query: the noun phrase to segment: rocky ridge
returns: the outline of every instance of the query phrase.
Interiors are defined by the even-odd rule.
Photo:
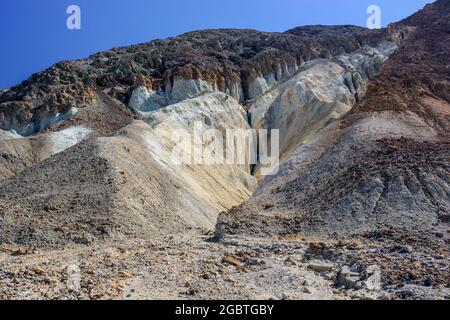
[[[245,30],[212,30],[193,32],[173,38],[102,52],[83,60],[61,63],[0,94],[0,284],[0,297],[62,298],[189,298],[362,299],[423,299],[448,297],[449,189],[448,88],[449,0],[439,0],[411,17],[380,31],[348,26],[316,26],[296,28],[280,34]],[[276,175],[263,178],[249,163],[223,166],[174,165],[172,132],[179,129],[190,131],[198,120],[208,129],[280,129],[282,162]],[[82,273],[82,284],[75,290],[67,290],[75,263]],[[236,284],[230,292],[229,283]]]

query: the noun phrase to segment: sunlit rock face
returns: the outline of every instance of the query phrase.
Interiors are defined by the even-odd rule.
[[[203,80],[199,79],[177,79],[173,82],[172,86],[167,88],[168,93],[171,101],[175,103],[188,99],[196,97],[204,93],[218,91],[213,85]]]
[[[287,159],[301,144],[306,142],[320,130],[349,111],[354,104],[366,93],[368,83],[376,74],[386,60],[396,47],[393,43],[386,43],[378,48],[366,47],[352,54],[341,55],[332,60],[324,59],[317,59],[305,63],[298,72],[288,80],[278,85],[256,99],[249,111],[249,117],[253,128],[280,129],[280,149],[282,159]]]
[[[254,98],[248,114],[251,126],[256,129],[280,129],[280,142],[282,159],[286,159],[299,145],[305,142],[318,131],[350,110],[353,105],[365,95],[368,83],[376,74],[386,60],[396,50],[396,45],[392,42],[384,42],[374,48],[367,46],[349,54],[343,54],[331,59],[317,59],[306,62],[300,67],[295,64],[289,65],[285,63],[277,62],[274,67],[274,72],[256,78],[249,84],[247,92],[248,98]],[[136,88],[133,92],[129,103],[129,107],[143,114],[154,111],[184,100],[199,96],[205,93],[220,92],[220,88],[200,79],[176,79],[163,91],[155,91],[143,86]],[[235,99],[241,99],[241,92],[235,92]],[[256,167],[256,175],[258,175],[258,167]]]
[[[87,139],[92,134],[93,130],[82,126],[72,126],[57,132],[49,133],[48,138],[50,142],[51,147],[50,151],[51,155],[57,154]]]
[[[132,93],[128,106],[136,111],[145,112],[151,112],[167,106],[173,104],[189,99],[194,98],[206,93],[221,92],[215,84],[213,85],[201,79],[176,79],[174,82],[167,86],[165,91],[155,91],[142,86],[135,89]],[[239,100],[240,96],[239,92],[232,92],[233,90],[228,92],[237,99]]]
[[[128,105],[131,108],[137,111],[148,112],[157,110],[164,107],[168,105],[168,99],[164,93],[156,92],[152,90],[142,86],[137,88],[133,92]]]
[[[133,91],[128,106],[136,111],[147,112],[154,111],[169,105],[177,103],[187,99],[195,98],[205,93],[223,92],[229,95],[238,101],[243,101],[244,97],[240,83],[235,83],[231,85],[231,87],[220,88],[216,82],[212,84],[201,79],[175,79],[173,82],[168,84],[165,91],[155,91],[144,86],[140,86]]]
[[[0,128],[0,141],[3,140],[7,140],[12,139],[19,138],[22,137],[13,131],[9,131],[1,130]]]
[[[247,98],[250,100],[254,99],[263,94],[271,88],[277,84],[288,78],[297,72],[299,68],[297,61],[281,61],[275,62],[271,69],[268,73],[260,73],[256,78],[249,82],[247,92]]]

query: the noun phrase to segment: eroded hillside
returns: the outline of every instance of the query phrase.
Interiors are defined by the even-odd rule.
[[[17,86],[0,92],[0,291],[0,297],[141,298],[288,298],[325,299],[442,298],[448,295],[450,183],[449,96],[449,0],[439,0],[414,15],[385,29],[373,30],[350,26],[308,26],[277,34],[250,30],[207,30],[98,53],[84,60],[60,62]],[[184,163],[174,151],[173,133],[179,131],[200,136],[212,129],[222,132],[229,130],[279,129],[281,164],[269,176],[261,175],[261,166],[249,162],[218,164]],[[67,269],[75,263],[84,275],[80,289],[70,291],[64,284]]]

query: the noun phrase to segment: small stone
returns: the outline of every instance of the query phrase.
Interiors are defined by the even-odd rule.
[[[201,278],[207,280],[211,279],[210,278],[210,275],[206,273],[205,273],[201,275]]]
[[[289,258],[285,259],[284,263],[285,265],[296,266],[298,265],[297,261],[296,261],[291,257],[287,257]]]
[[[49,285],[55,283],[56,281],[47,276],[46,276],[43,281],[44,281],[45,284]]]
[[[74,240],[74,241],[76,244],[87,245],[91,243],[91,241],[88,237],[80,236],[81,237],[76,237]]]
[[[382,276],[380,267],[376,265],[372,265],[368,267],[366,272],[367,272],[368,277],[365,282],[366,288],[369,290],[381,290],[382,288]]]
[[[283,293],[281,299],[282,300],[290,300],[290,297],[285,293]]]
[[[398,293],[399,296],[404,299],[411,297],[415,294],[414,293],[412,290],[406,288],[401,290]]]
[[[314,260],[315,261],[311,261],[308,265],[308,268],[317,272],[330,272],[333,270],[333,266],[332,264],[320,261]]]
[[[346,248],[347,249],[352,251],[354,250],[358,250],[360,248],[358,244],[355,243],[351,243],[347,245]]]
[[[412,248],[408,246],[401,246],[403,247],[399,248],[398,253],[403,254],[407,254],[412,252]]]

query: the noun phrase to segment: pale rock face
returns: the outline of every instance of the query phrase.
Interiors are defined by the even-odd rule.
[[[176,78],[171,82],[166,83],[166,90],[158,92],[143,87],[139,87],[134,90],[127,106],[140,112],[151,112],[172,104],[197,97],[204,93],[223,92],[231,96],[240,102],[244,101],[244,94],[241,82],[230,83],[225,87],[220,87],[215,83],[210,83],[201,79],[190,79]],[[377,70],[390,54],[395,50],[396,46],[391,43],[386,43],[376,49],[367,47],[360,53],[356,53],[352,55],[343,55],[338,57],[336,63],[341,64],[347,71],[344,77],[345,83],[349,88],[352,95],[360,98],[365,94],[367,82],[374,76]],[[300,67],[295,63],[290,65],[285,62],[280,62],[276,67],[274,72],[259,76],[249,83],[247,90],[247,99],[251,100],[256,99],[296,73]],[[305,66],[311,65],[308,62]]]
[[[184,101],[153,112],[141,113],[145,117],[145,122],[137,121],[119,131],[117,135],[131,139],[139,144],[148,155],[160,168],[163,172],[180,186],[185,202],[178,213],[187,224],[198,227],[212,228],[219,213],[247,200],[256,188],[256,179],[250,175],[250,165],[209,164],[186,164],[178,153],[172,151],[179,141],[173,135],[174,131],[185,132],[193,136],[195,123],[202,123],[201,128],[197,128],[197,137],[203,135],[208,129],[214,129],[224,133],[228,129],[250,129],[245,111],[234,98],[222,93],[202,94],[196,98]],[[190,204],[191,208],[187,211],[186,204]],[[202,140],[204,148],[208,142]]]
[[[198,96],[203,93],[218,91],[217,89],[207,82],[203,80],[199,79],[176,79],[172,85],[167,91],[169,96],[172,103],[176,103],[184,100],[194,98]]]
[[[253,128],[280,129],[280,147],[281,159],[285,158],[301,144],[329,122],[340,117],[349,110],[354,102],[354,98],[344,83],[345,69],[333,62],[325,60],[315,60],[306,64],[304,70],[291,79],[258,98],[250,110],[251,123]]]
[[[233,82],[229,87],[225,88],[224,92],[229,95],[233,97],[235,99],[240,102],[243,102],[244,100],[244,94],[241,82]]]
[[[65,150],[85,140],[90,136],[93,130],[82,126],[74,126],[65,129],[58,132],[49,134],[49,136],[51,147],[51,155],[56,154]]]
[[[365,47],[363,51],[357,52],[352,54],[342,55],[337,57],[338,62],[342,63],[346,70],[348,71],[345,76],[345,82],[351,92],[357,99],[361,99],[366,94],[367,84],[377,73],[384,63],[397,48],[395,44],[391,42],[384,42],[378,48]]]
[[[191,128],[193,122],[198,121],[204,122],[205,126],[212,127],[221,130],[229,128],[250,128],[246,120],[246,112],[236,100],[225,94],[217,92],[218,93],[205,94],[193,99],[188,100],[169,106],[166,108],[153,113],[149,113],[146,121],[150,124],[159,124],[159,126],[167,125],[171,125],[175,128]]]
[[[233,83],[230,87],[220,88],[215,84],[213,85],[201,79],[176,79],[173,84],[169,84],[166,90],[157,92],[142,86],[135,89],[132,94],[128,106],[133,109],[140,112],[152,112],[172,104],[197,97],[205,93],[221,92],[221,91],[231,96],[237,100],[242,101],[244,96],[242,87],[240,83]]]
[[[280,152],[281,160],[287,159],[302,144],[306,142],[320,130],[349,111],[359,97],[364,95],[369,81],[387,58],[396,49],[394,44],[385,44],[380,49],[368,48],[353,54],[340,56],[337,61],[322,59],[313,60],[304,64],[300,72],[285,82],[273,88],[256,99],[250,110],[251,125],[254,129],[280,129]],[[255,173],[258,177],[258,166]]]
[[[269,86],[265,78],[261,76],[261,77],[256,78],[253,82],[250,83],[248,90],[248,95],[250,99],[256,98],[265,92],[269,89]]]
[[[48,128],[53,125],[56,124],[62,123],[68,120],[77,114],[78,110],[74,106],[67,111],[68,112],[62,113],[57,113],[53,116],[45,117],[41,119],[39,123],[40,131],[44,130],[44,128]]]
[[[253,80],[249,85],[247,94],[248,96],[247,98],[250,100],[257,98],[275,86],[282,81],[287,79],[298,71],[299,67],[296,63],[289,65],[285,62],[276,64],[276,71],[258,77]]]

